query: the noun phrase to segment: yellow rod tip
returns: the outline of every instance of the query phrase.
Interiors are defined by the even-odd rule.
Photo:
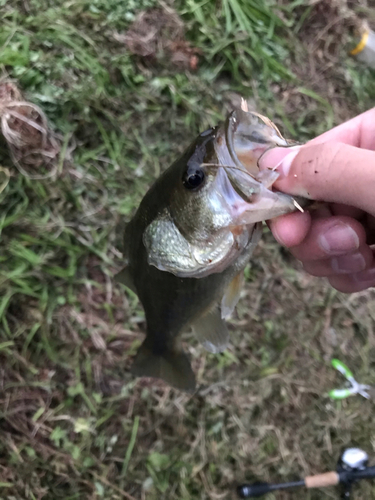
[[[363,51],[363,50],[367,44],[369,33],[368,31],[365,31],[363,34],[361,39],[357,46],[352,50],[350,51],[350,55],[356,55]]]

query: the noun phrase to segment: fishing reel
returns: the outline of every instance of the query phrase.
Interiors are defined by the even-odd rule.
[[[358,448],[350,448],[345,450],[340,457],[338,462],[336,471],[332,471],[312,476],[308,476],[302,479],[292,482],[275,484],[265,483],[242,484],[237,489],[238,496],[242,499],[260,497],[270,492],[285,489],[298,487],[315,488],[319,488],[337,485],[341,485],[342,491],[341,496],[342,500],[347,500],[351,498],[351,490],[353,483],[363,479],[368,479],[375,478],[375,466],[368,467],[369,458],[366,452]]]
[[[342,499],[346,500],[350,498],[352,484],[363,477],[359,474],[373,469],[374,475],[368,477],[375,477],[375,467],[368,467],[369,458],[366,452],[357,448],[349,448],[343,452],[339,460],[337,468],[338,473],[340,476],[340,482],[342,485]]]

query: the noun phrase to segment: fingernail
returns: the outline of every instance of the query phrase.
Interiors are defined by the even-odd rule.
[[[318,243],[322,250],[329,255],[338,255],[352,251],[353,251],[359,248],[359,239],[355,231],[351,227],[344,223],[340,222],[331,227],[318,237]]]
[[[366,266],[366,262],[364,256],[359,252],[349,255],[335,257],[331,259],[331,266],[332,270],[336,273],[356,273],[364,270]]]
[[[358,283],[364,284],[368,283],[369,286],[374,286],[375,284],[375,268],[373,268],[354,274],[353,275],[354,280]]]
[[[288,176],[292,163],[294,159],[300,151],[300,146],[295,146],[287,148],[275,148],[268,151],[260,158],[259,164],[261,169],[267,169],[277,170],[280,175],[279,180],[284,177]]]

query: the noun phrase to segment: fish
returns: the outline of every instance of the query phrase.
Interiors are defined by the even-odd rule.
[[[147,192],[125,229],[123,247],[124,262],[125,266],[115,278],[137,294],[145,312],[146,324],[146,336],[135,357],[131,370],[135,376],[157,378],[182,391],[193,392],[196,387],[196,380],[189,359],[182,346],[181,334],[191,326],[201,344],[211,353],[222,353],[229,344],[229,334],[225,319],[229,317],[238,302],[243,282],[243,272],[261,238],[263,221],[294,211],[300,206],[292,196],[271,189],[279,174],[273,170],[259,171],[258,162],[261,155],[272,146],[288,147],[294,144],[284,138],[271,120],[259,114],[236,107],[223,123],[202,132],[175,162],[161,174]]]

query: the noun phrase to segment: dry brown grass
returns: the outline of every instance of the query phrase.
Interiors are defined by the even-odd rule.
[[[34,180],[40,180],[56,176],[58,169],[64,163],[64,158],[60,158],[62,145],[61,140],[53,131],[48,123],[47,117],[41,108],[32,103],[25,101],[15,82],[4,79],[0,82],[0,110],[1,132],[7,144],[13,161],[22,174]]]

